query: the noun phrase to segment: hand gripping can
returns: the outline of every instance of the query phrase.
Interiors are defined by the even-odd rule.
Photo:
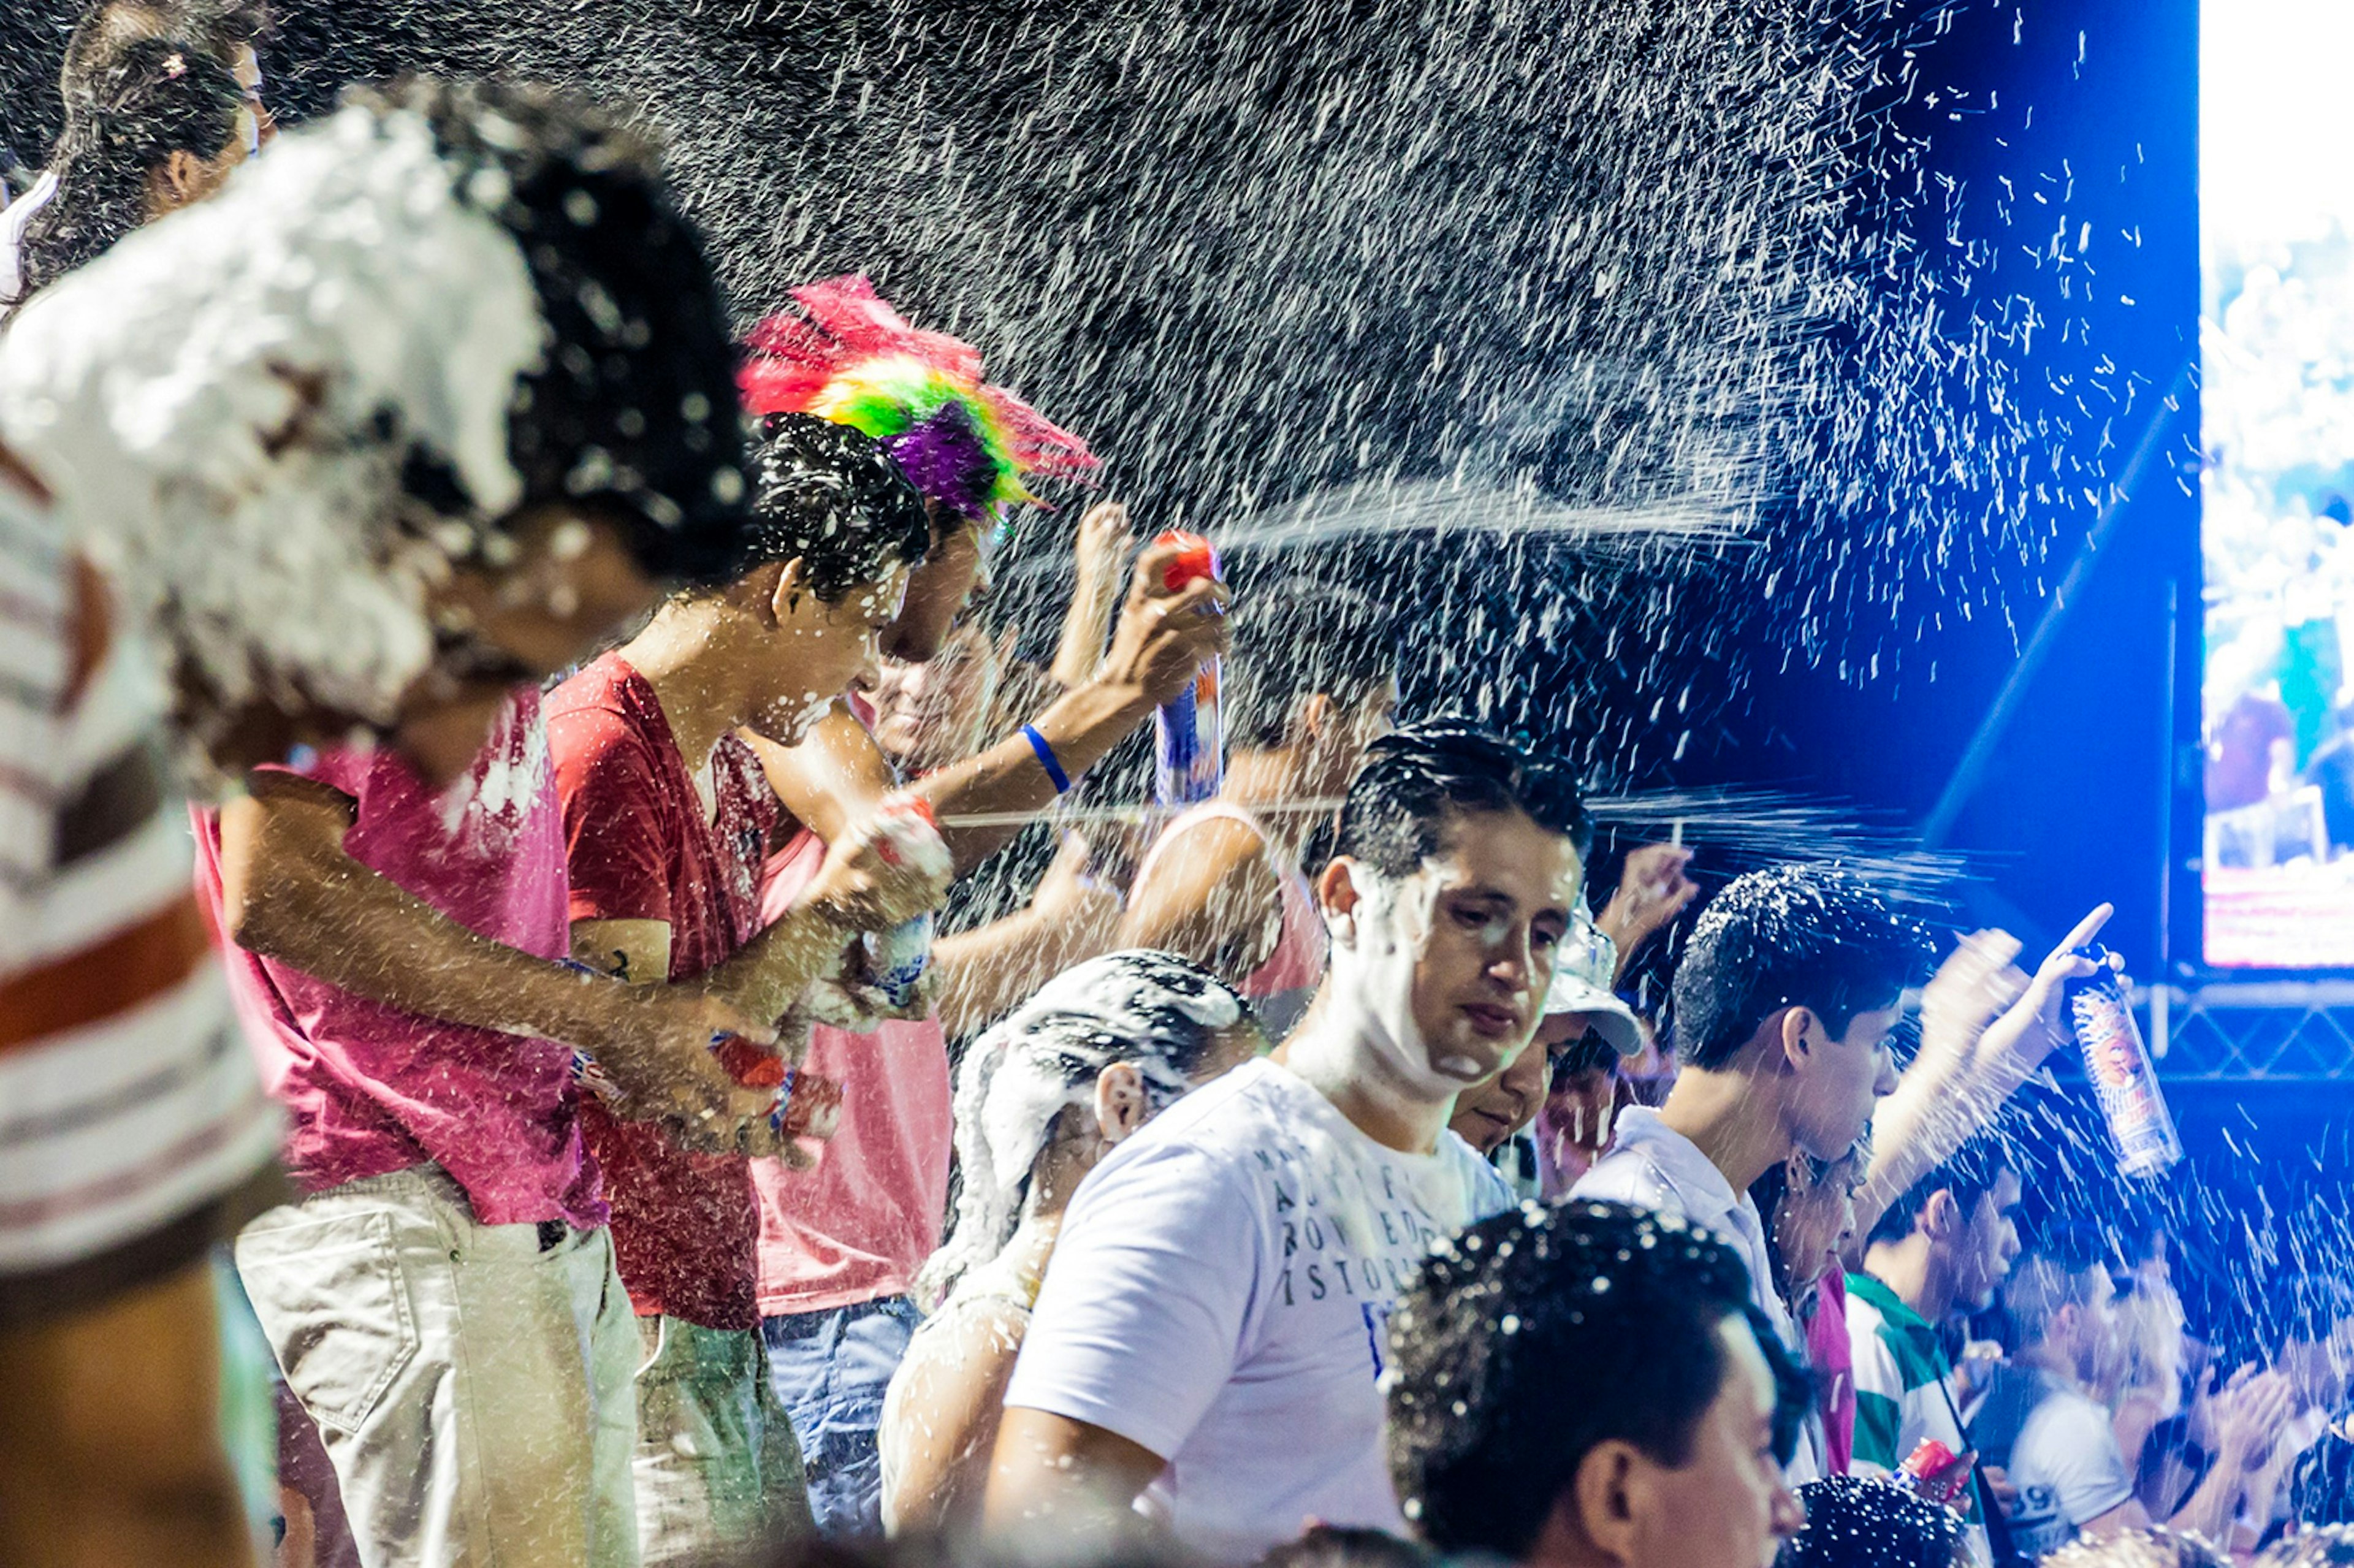
[[[838,1082],[788,1065],[784,1060],[735,1035],[715,1036],[713,1051],[726,1072],[746,1087],[771,1087],[777,1094],[769,1117],[772,1128],[790,1138],[831,1139],[838,1123],[843,1091]]]
[[[1223,783],[1222,661],[1214,656],[1204,662],[1190,687],[1156,711],[1156,797],[1165,806],[1189,806],[1216,796]],[[1205,537],[1174,530],[1161,535],[1154,544],[1180,546],[1182,553],[1164,570],[1164,586],[1172,593],[1199,579],[1223,580],[1218,555]]]
[[[2152,1178],[2181,1160],[2183,1149],[2122,982],[2110,966],[2108,949],[2096,944],[2076,951],[2099,967],[2095,976],[2068,982],[2063,994],[2065,1012],[2126,1175]]]
[[[934,915],[928,911],[885,931],[869,933],[863,938],[870,982],[882,991],[895,1009],[910,1006],[928,965],[934,935]],[[879,855],[889,864],[896,865],[913,860],[947,856],[930,805],[918,797],[900,793],[885,800],[877,814]]]

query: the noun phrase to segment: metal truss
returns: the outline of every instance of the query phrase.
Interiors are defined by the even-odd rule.
[[[2143,991],[2137,999],[2164,1078],[2232,1082],[2317,1083],[2328,1081],[2354,1082],[2354,980],[2222,982]]]

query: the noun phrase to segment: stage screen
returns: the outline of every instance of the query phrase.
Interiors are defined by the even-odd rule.
[[[2288,969],[2354,968],[2354,5],[2348,0],[2211,0],[2201,7],[2200,112],[2204,632],[2200,710],[2204,758],[2203,885],[2205,959],[2211,966]]]

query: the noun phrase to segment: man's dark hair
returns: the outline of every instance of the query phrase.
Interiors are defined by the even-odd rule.
[[[244,92],[228,68],[184,38],[143,37],[122,47],[87,83],[88,98],[68,118],[49,165],[58,183],[55,196],[31,219],[22,241],[19,301],[97,257],[147,220],[151,178],[179,151],[208,163],[217,160],[238,134]]]
[[[1697,920],[1672,980],[1672,1033],[1680,1060],[1701,1069],[1721,1068],[1752,1039],[1766,1020],[1786,1008],[1804,1005],[1836,1036],[1843,1035],[1858,1012],[1890,1005],[1928,969],[1929,944],[1924,929],[1836,863],[1800,863],[1750,873],[1734,880],[1711,899]]]
[[[2040,1568],[2228,1568],[2234,1560],[2195,1534],[2180,1533],[2155,1525],[2149,1529],[2108,1534],[2096,1540],[2076,1540],[2043,1556]],[[2326,1563],[2354,1563],[2354,1555],[2281,1553],[2282,1542],[2256,1561],[2265,1568],[2319,1568]]]
[[[1267,749],[1284,745],[1297,704],[1313,695],[1326,695],[1345,711],[1360,706],[1380,685],[1398,675],[1399,659],[1387,616],[1371,599],[1343,588],[1296,577],[1255,588],[1244,598],[1234,620],[1234,650],[1225,666],[1225,715],[1228,742],[1240,748]]]
[[[650,143],[586,99],[541,83],[419,79],[352,92],[347,100],[381,114],[413,112],[428,123],[461,199],[507,228],[525,261],[549,335],[544,365],[521,377],[509,418],[509,455],[524,479],[523,508],[564,502],[599,505],[625,528],[634,553],[650,574],[703,585],[733,581],[748,490],[735,378],[736,355],[722,298],[698,232],[677,208]],[[418,452],[404,473],[406,486],[441,513],[463,514],[454,476]]]
[[[1663,1466],[1688,1464],[1699,1419],[1718,1396],[1728,1367],[1718,1332],[1728,1317],[1755,1324],[1746,1270],[1736,1252],[1710,1233],[1627,1204],[1571,1201],[1550,1206],[1525,1205],[1478,1224],[1442,1245],[1421,1266],[1387,1322],[1391,1363],[1385,1374],[1390,1472],[1406,1516],[1421,1537],[1445,1552],[1479,1551],[1522,1561],[1590,1451],[1606,1441],[1627,1441]],[[1777,1383],[1776,1437],[1795,1438],[1806,1407],[1806,1380],[1769,1328],[1758,1336]]]
[[[1277,1545],[1260,1559],[1257,1568],[1437,1568],[1437,1558],[1427,1547],[1370,1527],[1339,1527],[1318,1523],[1296,1540]]]
[[[1927,1202],[1940,1191],[1950,1191],[1966,1224],[1974,1218],[1980,1201],[1997,1188],[2004,1172],[2018,1172],[2020,1164],[1999,1139],[1983,1135],[1969,1141],[1899,1195],[1875,1224],[1868,1239],[1873,1243],[1903,1241],[1912,1232]]]
[[[1928,1500],[1884,1478],[1833,1475],[1798,1488],[1807,1524],[1785,1547],[1776,1568],[1950,1568],[1962,1538],[1963,1522],[1951,1508]]]
[[[2113,1256],[2101,1232],[2089,1224],[2060,1221],[2041,1231],[2016,1259],[2004,1284],[2001,1296],[2009,1349],[2015,1351],[2042,1341],[2060,1308],[2089,1305],[2095,1270],[2108,1267]]]
[[[737,577],[768,564],[801,559],[818,599],[832,604],[856,585],[876,581],[897,565],[918,566],[930,545],[931,529],[922,495],[876,440],[854,429],[807,414],[781,413],[762,417],[752,450],[752,519],[743,531],[736,570]]]
[[[1442,718],[1408,725],[1373,742],[1348,790],[1337,821],[1333,854],[1359,860],[1384,877],[1406,877],[1440,852],[1447,831],[1463,816],[1478,812],[1522,810],[1542,827],[1570,837],[1582,858],[1590,845],[1591,829],[1575,777],[1557,759],[1531,755],[1485,729],[1460,720]]]

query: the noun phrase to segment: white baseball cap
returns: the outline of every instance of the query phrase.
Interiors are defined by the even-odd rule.
[[[1618,961],[1615,943],[1581,911],[1574,915],[1572,927],[1559,948],[1555,969],[1543,1008],[1544,1018],[1574,1013],[1588,1015],[1593,1027],[1623,1057],[1638,1056],[1644,1049],[1643,1031],[1634,1012],[1610,988]]]

